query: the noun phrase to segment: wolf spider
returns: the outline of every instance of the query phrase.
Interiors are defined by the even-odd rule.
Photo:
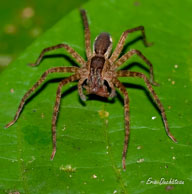
[[[113,53],[111,55],[112,45],[112,40],[111,36],[107,33],[102,33],[97,36],[94,43],[93,54],[91,48],[90,32],[89,28],[88,21],[85,10],[80,10],[83,21],[85,37],[85,41],[87,61],[84,60],[76,51],[66,44],[59,44],[43,49],[40,55],[34,64],[30,64],[33,66],[37,66],[41,61],[45,53],[52,50],[63,48],[71,54],[71,55],[81,67],[57,67],[51,68],[44,72],[40,78],[32,87],[28,92],[26,92],[21,101],[15,116],[13,120],[5,126],[7,128],[14,124],[18,118],[25,103],[27,99],[31,94],[45,79],[50,73],[63,72],[69,72],[74,74],[67,78],[63,79],[59,84],[56,95],[56,100],[52,120],[52,138],[53,148],[51,157],[51,161],[54,157],[56,152],[56,122],[58,114],[60,104],[61,96],[61,91],[63,86],[70,82],[78,80],[78,91],[81,99],[84,101],[87,99],[83,92],[83,88],[87,90],[87,94],[94,94],[103,97],[115,97],[115,88],[118,88],[124,96],[124,108],[125,130],[125,135],[123,152],[122,157],[122,165],[124,170],[126,167],[126,162],[125,162],[128,145],[129,133],[130,133],[129,124],[129,101],[128,94],[125,87],[118,79],[118,77],[137,77],[143,79],[148,89],[152,95],[161,113],[167,134],[175,143],[176,140],[169,130],[168,124],[164,108],[154,90],[153,89],[151,84],[156,85],[153,74],[153,67],[150,61],[139,51],[134,49],[129,51],[123,55],[119,59],[119,56],[123,48],[126,39],[129,34],[136,31],[141,31],[143,38],[145,46],[150,46],[146,39],[144,28],[143,26],[139,26],[135,28],[129,29],[123,32],[117,45]],[[128,60],[131,56],[135,54],[141,58],[149,67],[150,71],[150,80],[143,74],[138,72],[134,72],[126,70],[117,70],[122,64]]]

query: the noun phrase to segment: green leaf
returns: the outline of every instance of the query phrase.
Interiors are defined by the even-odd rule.
[[[161,116],[148,92],[143,81],[135,78],[126,78],[120,79],[127,87],[130,99],[130,110],[131,132],[126,162],[127,168],[124,172],[121,165],[124,136],[124,122],[122,98],[118,95],[114,101],[106,101],[98,98],[90,99],[84,104],[80,101],[76,87],[77,83],[71,83],[64,87],[57,128],[57,152],[53,161],[49,161],[52,149],[51,134],[51,120],[58,82],[70,74],[55,74],[50,76],[31,98],[27,102],[18,121],[11,127],[5,130],[3,126],[13,118],[22,97],[39,78],[44,71],[51,67],[73,65],[74,63],[71,57],[61,57],[67,53],[62,50],[50,52],[40,65],[33,68],[26,65],[29,63],[34,62],[43,48],[64,42],[72,46],[79,54],[85,58],[84,38],[82,22],[78,9],[73,11],[38,39],[13,63],[0,76],[0,99],[1,105],[0,112],[1,124],[0,137],[1,142],[0,149],[0,187],[3,193],[7,193],[17,191],[21,193],[52,193],[56,194],[69,193],[163,193],[168,190],[172,193],[189,193],[191,189],[192,172],[191,167],[191,132],[192,123],[191,114],[192,94],[191,90],[192,78],[192,38],[191,34],[192,28],[191,1],[144,1],[109,0],[99,1],[93,0],[83,6],[87,11],[90,25],[92,41],[100,32],[105,31],[110,33],[114,42],[114,48],[122,32],[127,29],[141,25],[145,26],[147,38],[155,44],[151,47],[147,48],[143,45],[139,32],[131,34],[128,39],[125,52],[132,48],[139,49],[154,65],[155,80],[160,83],[160,87],[154,87],[166,111],[171,131],[178,140],[178,144],[173,143],[166,135]],[[135,56],[122,67],[135,71],[139,71],[149,75],[147,68],[141,59]],[[185,184],[146,184],[148,180],[159,181],[163,178],[167,181],[174,180],[183,181]]]

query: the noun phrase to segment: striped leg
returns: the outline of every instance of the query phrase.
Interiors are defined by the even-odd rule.
[[[146,76],[144,74],[136,72],[133,72],[125,70],[121,70],[117,72],[117,77],[137,77],[142,78],[145,82],[146,85],[148,89],[152,95],[161,113],[165,128],[167,135],[173,140],[171,141],[177,142],[177,141],[173,135],[171,133],[169,129],[169,128],[166,115],[165,112],[165,110],[157,95],[153,89],[150,82]]]
[[[73,75],[65,79],[60,82],[57,90],[55,106],[54,105],[54,110],[52,120],[52,136],[53,150],[51,155],[51,159],[52,161],[54,157],[56,152],[56,122],[59,110],[61,98],[62,87],[68,83],[79,79],[79,75],[78,74],[74,74],[76,75]]]
[[[114,67],[112,68],[116,69],[117,68],[126,61],[132,56],[135,54],[138,56],[149,66],[150,70],[150,82],[154,85],[158,85],[154,80],[153,66],[152,63],[139,51],[134,49],[129,51],[120,58],[114,63]]]
[[[123,32],[117,45],[113,53],[110,58],[110,62],[111,64],[116,61],[120,54],[122,50],[126,39],[128,35],[129,34],[136,31],[141,31],[143,38],[143,39],[145,46],[152,46],[150,45],[152,44],[147,42],[145,33],[144,26],[138,26],[138,27],[126,30],[127,31]]]
[[[85,10],[82,10],[80,11],[82,16],[84,27],[85,39],[85,43],[86,51],[87,59],[89,59],[91,57],[92,53],[91,48],[91,44],[90,31],[87,17],[86,12]]]
[[[31,66],[35,66],[39,65],[45,53],[49,51],[55,50],[61,48],[65,48],[67,52],[71,54],[71,55],[79,64],[84,65],[86,64],[85,60],[72,48],[69,45],[65,44],[57,44],[57,45],[46,48],[41,51],[41,53],[38,58],[34,64],[28,64]]]
[[[47,71],[43,73],[43,74],[37,82],[33,85],[31,89],[26,92],[21,101],[17,111],[13,120],[4,127],[7,128],[14,124],[17,120],[20,114],[27,99],[39,85],[43,82],[44,82],[45,78],[49,75],[47,74],[58,72],[75,72],[73,73],[77,72],[78,67],[57,67],[49,69]]]
[[[124,86],[120,81],[116,79],[114,82],[115,86],[121,91],[124,96],[124,110],[125,126],[125,134],[124,145],[122,157],[122,164],[124,171],[126,168],[126,156],[128,145],[130,129],[129,124],[130,126],[129,115],[129,101],[128,94],[125,87]]]
[[[78,85],[78,89],[79,95],[82,101],[86,101],[86,96],[84,95],[82,85],[85,80],[87,79],[85,78],[83,78],[79,80]]]

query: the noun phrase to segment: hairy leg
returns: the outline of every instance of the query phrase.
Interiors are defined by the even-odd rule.
[[[113,69],[116,69],[122,64],[126,61],[132,56],[135,54],[138,56],[149,66],[150,70],[150,82],[154,85],[158,85],[154,80],[153,66],[152,63],[139,51],[134,49],[129,51],[120,58],[114,63],[114,65]]]
[[[129,128],[130,123],[129,116],[129,101],[128,94],[125,87],[119,80],[115,79],[113,83],[114,83],[117,88],[121,91],[124,96],[124,111],[125,127],[125,134],[124,145],[122,157],[122,164],[124,171],[126,168],[126,156],[128,145],[129,136],[130,132],[130,126]]]
[[[33,92],[45,79],[48,75],[48,74],[58,72],[70,72],[74,73],[77,72],[78,68],[76,67],[57,67],[49,69],[47,71],[43,73],[43,74],[37,82],[33,85],[31,89],[26,92],[21,101],[17,111],[13,120],[4,127],[7,128],[14,124],[16,122],[27,99]]]
[[[107,79],[104,78],[107,82],[111,90],[110,93],[109,97],[112,98],[114,98],[116,95],[116,91],[113,81],[110,80],[112,79],[109,79],[105,78]]]
[[[91,44],[90,31],[87,17],[86,12],[85,10],[80,10],[82,17],[84,26],[85,40],[86,54],[88,59],[91,57],[92,53],[91,48]]]
[[[85,78],[83,78],[79,80],[78,85],[78,89],[79,95],[82,101],[86,101],[86,97],[83,93],[83,89],[82,86],[83,82],[87,79]]]
[[[56,45],[43,49],[40,54],[38,58],[34,64],[28,64],[31,66],[35,66],[39,65],[45,53],[49,51],[55,50],[61,48],[65,48],[67,52],[71,54],[71,55],[79,64],[84,65],[86,64],[85,60],[72,48],[69,45],[65,44],[59,44],[57,45]]]
[[[59,110],[61,98],[61,94],[62,90],[61,92],[63,86],[70,82],[72,82],[79,79],[79,75],[78,74],[74,74],[76,75],[73,75],[65,79],[60,82],[57,90],[56,99],[54,109],[52,120],[52,136],[53,150],[51,155],[51,159],[52,161],[54,157],[56,152],[56,123]]]
[[[165,110],[157,95],[153,89],[150,82],[147,77],[143,74],[138,72],[133,72],[125,70],[121,70],[117,72],[117,77],[137,77],[142,78],[145,82],[146,85],[148,89],[152,95],[161,113],[165,128],[167,135],[173,140],[171,141],[177,142],[177,141],[173,135],[171,133],[169,129],[169,128],[166,115],[165,112]]]
[[[143,39],[145,46],[149,46],[152,44],[147,42],[145,33],[144,26],[138,26],[138,27],[130,29],[127,30],[123,32],[117,45],[113,53],[110,58],[110,62],[111,64],[116,61],[120,54],[122,50],[126,39],[128,35],[129,34],[136,31],[141,31],[143,38]]]

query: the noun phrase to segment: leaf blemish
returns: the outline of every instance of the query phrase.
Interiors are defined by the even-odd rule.
[[[13,192],[9,192],[9,194],[20,194],[20,192],[19,191],[15,191]]]
[[[174,160],[177,158],[174,156],[171,158]]]
[[[41,113],[41,118],[43,119],[45,117],[44,113]]]
[[[165,190],[166,188],[166,192],[167,191],[174,189],[174,186],[173,185],[169,185],[167,186],[166,186]]]
[[[94,174],[93,173],[92,178],[96,179],[98,177]]]
[[[137,160],[137,163],[141,163],[144,162],[144,158],[140,158],[142,159]]]
[[[13,88],[9,91],[13,94],[14,93],[14,89]]]
[[[28,163],[33,163],[31,162],[35,161],[36,158],[33,156],[32,155],[32,160],[28,161]]]
[[[76,168],[71,168],[73,167],[69,164],[70,165],[63,166],[63,164],[62,164],[59,169],[62,171],[67,172],[75,172],[76,170]]]
[[[142,148],[139,144],[139,146],[137,146],[137,149],[140,150]]]
[[[103,110],[99,110],[98,113],[100,117],[101,118],[105,118],[109,117],[109,112]]]
[[[12,163],[17,162],[19,161],[17,159],[13,159],[12,161],[11,159]]]
[[[66,125],[64,125],[62,129],[62,131],[65,131],[66,127]]]

